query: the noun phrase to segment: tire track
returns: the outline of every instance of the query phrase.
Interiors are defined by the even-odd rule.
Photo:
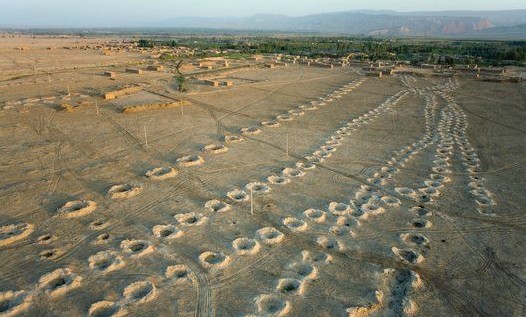
[[[99,111],[100,115],[108,122],[109,122],[114,129],[128,141],[128,143],[132,145],[138,149],[143,152],[147,152],[146,151],[145,145],[141,142],[143,141],[140,140],[119,124],[109,116],[102,109],[100,110]]]
[[[194,317],[210,317],[214,315],[212,301],[212,290],[209,278],[206,273],[194,259],[187,255],[180,252],[174,252],[174,250],[170,249],[163,245],[159,247],[159,250],[163,256],[173,261],[178,262],[179,259],[182,259],[182,262],[189,267],[191,271],[195,274],[197,281],[196,293],[197,299],[196,307],[194,311]]]
[[[271,251],[267,252],[241,269],[229,275],[219,279],[215,280],[212,284],[212,289],[219,289],[226,286],[231,284],[234,280],[240,277],[249,275],[254,270],[263,266],[274,259],[270,256],[278,251],[273,248]]]

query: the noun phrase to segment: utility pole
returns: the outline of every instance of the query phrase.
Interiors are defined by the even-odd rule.
[[[288,158],[289,156],[289,133],[287,133],[286,136],[286,154]]]
[[[184,112],[183,107],[184,107],[184,103],[182,99],[180,99],[181,114],[183,116],[184,116]]]
[[[144,126],[144,134],[145,142],[145,146],[148,147],[148,142],[147,135],[146,126]]]
[[[250,201],[251,215],[255,214],[254,213],[254,208],[253,195],[253,191],[254,190],[250,189]]]

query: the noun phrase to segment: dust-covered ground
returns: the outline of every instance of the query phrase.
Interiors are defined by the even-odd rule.
[[[526,90],[524,84],[484,83],[473,79],[396,76],[385,78],[366,78],[355,68],[324,69],[299,65],[274,69],[252,68],[228,75],[237,78],[235,87],[213,88],[191,83],[191,92],[181,96],[174,87],[171,74],[120,75],[116,84],[101,76],[97,58],[89,54],[87,69],[56,69],[49,81],[48,72],[31,74],[31,67],[19,79],[12,65],[13,54],[39,55],[36,51],[8,52],[0,64],[12,73],[1,81],[0,94],[4,107],[0,112],[0,316],[493,316],[525,316],[526,264],[526,176]],[[130,115],[119,112],[125,105],[182,98],[193,105]],[[105,102],[97,95],[108,86],[139,81],[145,88],[141,93]],[[61,102],[86,101],[74,112],[60,110]],[[67,52],[46,54],[63,54],[63,66],[79,63]]]

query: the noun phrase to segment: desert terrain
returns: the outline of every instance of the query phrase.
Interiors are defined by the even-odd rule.
[[[62,49],[79,43],[77,39],[37,39],[27,38],[0,38],[0,316],[524,316],[526,309],[526,166],[526,83],[495,83],[460,77],[415,76],[401,73],[381,78],[366,77],[359,67],[324,68],[298,65],[268,69],[257,65],[207,77],[234,82],[234,86],[211,87],[198,78],[189,80],[189,93],[179,93],[170,70],[137,74],[124,72],[126,67],[146,68],[151,62],[146,55],[131,51],[105,55],[98,50]],[[130,105],[179,103],[182,107],[122,113]],[[141,91],[106,101],[102,93],[133,84]],[[104,70],[117,73],[115,80],[103,75]]]

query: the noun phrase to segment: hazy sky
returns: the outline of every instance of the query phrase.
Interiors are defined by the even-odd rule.
[[[324,12],[342,11],[368,9],[373,10],[420,11],[455,10],[493,10],[526,9],[526,0],[390,0],[237,0],[87,0],[0,0],[0,25],[46,25],[63,26],[67,25],[88,26],[104,26],[149,25],[156,22],[180,16],[201,16],[205,17],[246,16],[262,13],[284,14],[295,16]]]

